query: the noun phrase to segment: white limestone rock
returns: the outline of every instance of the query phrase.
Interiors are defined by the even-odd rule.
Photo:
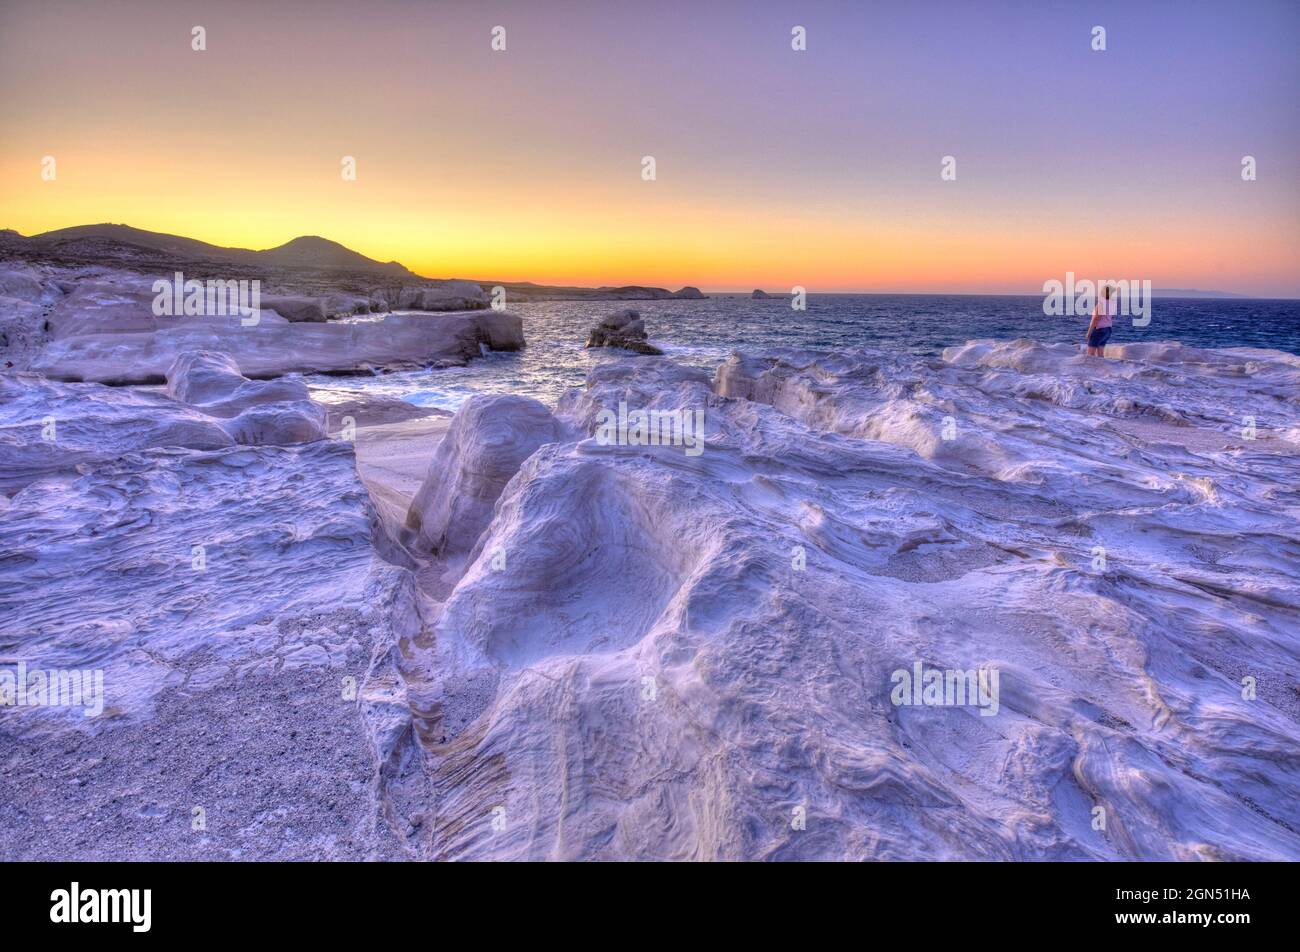
[[[434,451],[428,472],[409,509],[406,522],[407,544],[415,551],[452,559],[468,554],[491,519],[495,502],[523,462],[541,446],[559,438],[563,429],[543,404],[529,398],[505,395],[477,396],[470,398],[457,412],[446,435]]]
[[[391,810],[381,795],[366,685],[374,647],[395,640],[388,618],[406,572],[383,562],[373,546],[373,514],[347,442],[320,441],[295,447],[155,448],[98,460],[78,474],[32,482],[7,501],[0,522],[0,659],[9,671],[18,659],[33,669],[102,672],[102,711],[87,718],[88,705],[4,708],[0,740],[8,760],[0,776],[0,816],[7,860],[395,859],[404,856],[406,830],[389,827]],[[203,809],[207,829],[195,830],[195,806]],[[330,653],[341,637],[354,646]]]
[[[518,350],[525,345],[519,316],[487,309],[482,289],[472,282],[452,281],[383,289],[371,293],[261,294],[256,313],[188,313],[168,296],[159,309],[154,285],[160,276],[98,267],[57,269],[47,278],[29,266],[0,267],[0,357],[9,357],[8,365],[66,381],[91,381],[117,385],[163,383],[168,368],[179,355],[192,351],[215,351],[230,355],[243,375],[258,378],[313,372],[343,373],[462,364],[488,350]],[[393,310],[400,299],[406,308],[430,313],[385,314],[381,319],[346,323],[327,320],[373,310]],[[212,310],[227,302],[213,299]]]
[[[29,264],[22,262],[0,262],[0,298],[32,304],[43,303],[51,303],[59,297],[60,293],[57,288],[47,283],[39,271]]]
[[[241,374],[233,358],[223,352],[193,351],[180,354],[168,369],[166,392],[178,401],[201,406],[212,415],[229,416],[253,404],[310,399],[308,387],[299,377],[283,377],[265,381],[252,381]]]
[[[47,315],[63,293],[55,282],[49,280],[37,269],[23,262],[0,262],[0,369],[24,368],[44,344],[48,336]]]
[[[372,309],[371,299],[367,295],[340,293],[326,295],[322,302],[322,306],[328,319],[339,319],[358,314],[369,313]]]
[[[1106,363],[1033,341],[976,341],[925,358],[865,349],[830,355],[791,351],[733,355],[714,376],[667,361],[603,361],[551,412],[521,397],[474,398],[455,417],[412,507],[417,572],[384,561],[350,444],[233,445],[263,412],[303,405],[249,379],[237,354],[172,354],[167,394],[0,374],[0,654],[104,671],[109,713],[87,724],[76,711],[40,708],[1,716],[0,825],[13,858],[825,859],[1300,860],[1300,697],[1291,688],[1300,652],[1300,516],[1293,501],[1300,478],[1300,358],[1271,351],[1121,344]],[[896,674],[926,670],[998,671],[996,703],[898,704]],[[702,443],[609,441],[604,424],[618,409],[703,419]],[[222,822],[196,841],[186,811],[207,800],[222,804]],[[49,766],[87,783],[49,785]],[[42,439],[44,417],[56,417],[56,439]]]
[[[123,273],[111,273],[105,275],[88,277],[69,284],[67,293],[60,298],[49,317],[52,334],[59,340],[90,334],[149,333],[177,322],[178,318],[158,317],[152,311],[156,295],[148,277]]]
[[[308,322],[325,322],[328,317],[326,303],[321,297],[298,295],[279,295],[275,296],[260,296],[259,304],[261,309],[273,311],[291,323]]]
[[[433,831],[422,855],[447,859],[1300,859],[1300,774],[1288,767],[1300,742],[1300,702],[1288,687],[1300,648],[1300,516],[1281,503],[1300,480],[1300,454],[1291,442],[1300,360],[1271,352],[1151,350],[1151,360],[1085,361],[1066,349],[987,341],[928,359],[872,351],[737,356],[710,378],[665,362],[601,364],[556,412],[576,433],[536,449],[509,481],[450,592],[425,608],[427,634],[409,643],[403,676],[429,769]],[[680,446],[612,445],[594,438],[603,414],[618,406],[706,412],[704,452],[691,456]],[[997,704],[895,704],[896,672],[997,670]],[[1243,439],[1237,415],[1255,410],[1266,437]],[[1256,700],[1242,697],[1247,674],[1261,686]],[[1107,830],[1093,830],[1094,807],[1107,810]]]
[[[389,308],[396,310],[450,311],[472,310],[487,307],[487,299],[481,287],[473,282],[461,280],[449,280],[414,286],[403,287],[389,297]]]
[[[0,374],[0,492],[12,493],[42,477],[76,472],[78,467],[89,466],[153,447],[172,446],[200,450],[212,450],[232,445],[233,440],[218,420],[157,393],[118,389],[95,384],[60,384],[27,374]]]
[[[196,450],[215,450],[238,443],[283,445],[325,439],[325,410],[310,399],[305,385],[298,377],[255,382],[238,375],[228,357],[218,354],[186,354],[173,365],[166,393],[93,384],[57,383],[32,374],[0,374],[0,492],[11,493],[43,477],[70,473],[151,448],[174,447]]]
[[[160,318],[156,329],[119,333],[78,333],[52,341],[32,363],[30,368],[54,379],[119,384],[163,383],[167,370],[179,355],[191,351],[217,351],[229,354],[245,377],[273,377],[293,373],[334,372],[360,372],[376,368],[411,369],[437,364],[462,364],[488,350],[517,350],[524,346],[521,318],[514,314],[489,310],[456,313],[390,314],[377,321],[350,323],[290,323],[269,319],[265,312],[257,325],[244,326],[238,316],[180,320]]]
[[[167,392],[176,399],[195,406],[210,415],[230,419],[222,425],[237,443],[253,445],[287,445],[326,439],[326,410],[311,400],[306,384],[296,376],[264,381],[249,380],[240,374],[233,360],[225,354],[206,352],[189,352],[179,356],[168,370]]]

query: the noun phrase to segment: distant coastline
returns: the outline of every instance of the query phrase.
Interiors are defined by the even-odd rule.
[[[167,268],[186,263],[195,273],[228,266],[265,272],[309,272],[319,279],[326,274],[393,283],[438,284],[461,279],[477,285],[488,295],[500,286],[509,301],[656,300],[701,300],[710,296],[743,297],[761,301],[786,301],[789,290],[704,289],[689,284],[677,290],[649,285],[596,286],[548,285],[526,281],[438,278],[417,274],[397,261],[379,262],[328,239],[303,235],[275,248],[260,250],[222,247],[191,238],[139,229],[123,224],[102,223],[53,230],[27,237],[12,229],[0,229],[0,254],[59,264],[112,264],[133,270]],[[953,296],[990,297],[1041,296],[1040,290],[994,292],[852,290],[827,292],[808,287],[807,293],[816,295]],[[1157,288],[1152,292],[1155,297],[1197,299],[1296,300],[1290,297],[1262,297],[1215,289]]]
[[[878,290],[822,291],[808,289],[807,294],[820,296],[945,297],[1043,297],[1042,291],[969,292],[953,291],[884,291]],[[1156,289],[1151,292],[1156,297],[1202,300],[1222,299],[1235,300],[1300,300],[1294,297],[1265,297],[1218,290],[1176,289]],[[752,291],[707,289],[704,293],[712,297],[741,298],[756,300],[785,300],[789,296],[787,292],[766,292],[763,297],[755,297]]]

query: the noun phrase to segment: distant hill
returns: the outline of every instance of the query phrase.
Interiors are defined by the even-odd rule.
[[[315,236],[298,237],[278,247],[262,250],[221,247],[190,238],[138,229],[122,224],[103,223],[65,228],[36,235],[27,240],[41,248],[66,253],[97,253],[107,258],[136,259],[149,252],[171,259],[278,268],[380,273],[397,277],[416,277],[413,273],[397,262],[382,263],[351,250],[336,242]]]
[[[504,288],[507,301],[540,301],[623,300],[627,301],[680,299],[701,300],[707,298],[697,287],[687,286],[675,291],[660,287],[639,285],[587,287],[541,285],[531,282],[475,281],[486,293],[491,294],[497,286]]]
[[[371,259],[336,242],[316,236],[301,236],[278,247],[254,253],[264,261],[279,267],[303,267],[320,269],[377,270],[411,274],[404,266],[395,261],[384,263]]]
[[[46,246],[61,246],[80,243],[101,242],[116,242],[183,258],[229,259],[250,254],[245,250],[223,248],[200,241],[173,235],[147,231],[120,224],[104,223],[100,224],[77,226],[55,230],[32,236],[29,241]]]
[[[11,229],[0,230],[0,252],[11,252],[64,264],[116,265],[136,270],[167,268],[204,271],[230,267],[255,268],[300,283],[304,281],[335,283],[345,279],[361,285],[428,280],[394,261],[383,263],[367,257],[338,243],[318,236],[299,236],[277,247],[261,250],[224,247],[185,237],[139,229],[123,224],[104,223],[58,229],[26,238]],[[477,281],[489,294],[497,286],[505,287],[508,301],[551,300],[606,300],[703,299],[698,288],[688,286],[676,291],[656,287],[636,286],[590,288],[545,286],[526,282]]]
[[[1152,290],[1152,296],[1157,297],[1186,298],[1225,298],[1248,299],[1250,296],[1235,293],[1216,290],[1176,289],[1163,289],[1157,288]]]

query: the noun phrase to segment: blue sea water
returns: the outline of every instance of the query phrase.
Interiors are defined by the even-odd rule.
[[[653,343],[679,362],[712,369],[734,349],[790,347],[833,351],[863,345],[928,355],[975,338],[1027,338],[1047,342],[1082,343],[1088,318],[1045,316],[1042,296],[904,295],[809,295],[805,311],[792,310],[788,296],[758,301],[745,296],[714,296],[704,300],[560,302],[521,303],[509,308],[523,317],[527,349],[515,354],[493,353],[462,368],[400,372],[365,378],[313,378],[313,386],[359,388],[398,397],[416,404],[453,410],[474,393],[512,393],[530,396],[550,405],[568,388],[582,386],[589,366],[624,355],[622,351],[587,350],[584,346],[589,328],[607,313],[626,307],[639,310]],[[1136,328],[1129,317],[1117,317],[1112,343],[1173,339],[1196,347],[1261,347],[1300,353],[1300,300],[1182,299],[1156,297],[1152,303],[1150,325]]]

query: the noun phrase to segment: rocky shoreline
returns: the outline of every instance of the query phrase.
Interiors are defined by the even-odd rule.
[[[1300,859],[1300,700],[1293,683],[1300,657],[1299,358],[1271,350],[1198,350],[1170,343],[1119,346],[1105,363],[1032,341],[973,341],[930,359],[882,351],[736,353],[712,375],[650,354],[603,362],[553,409],[520,396],[472,397],[453,418],[364,394],[313,394],[297,372],[466,362],[485,349],[523,346],[520,319],[485,307],[367,321],[155,317],[140,272],[28,263],[0,272],[7,367],[0,379],[0,665],[103,671],[103,713],[56,706],[7,707],[1,714],[0,857],[10,859]],[[915,667],[999,672],[996,708],[899,704],[892,678]],[[601,331],[600,344],[638,342],[645,330],[624,314]],[[605,420],[650,419],[650,431],[611,433]],[[681,421],[704,420],[694,452],[681,445]]]

